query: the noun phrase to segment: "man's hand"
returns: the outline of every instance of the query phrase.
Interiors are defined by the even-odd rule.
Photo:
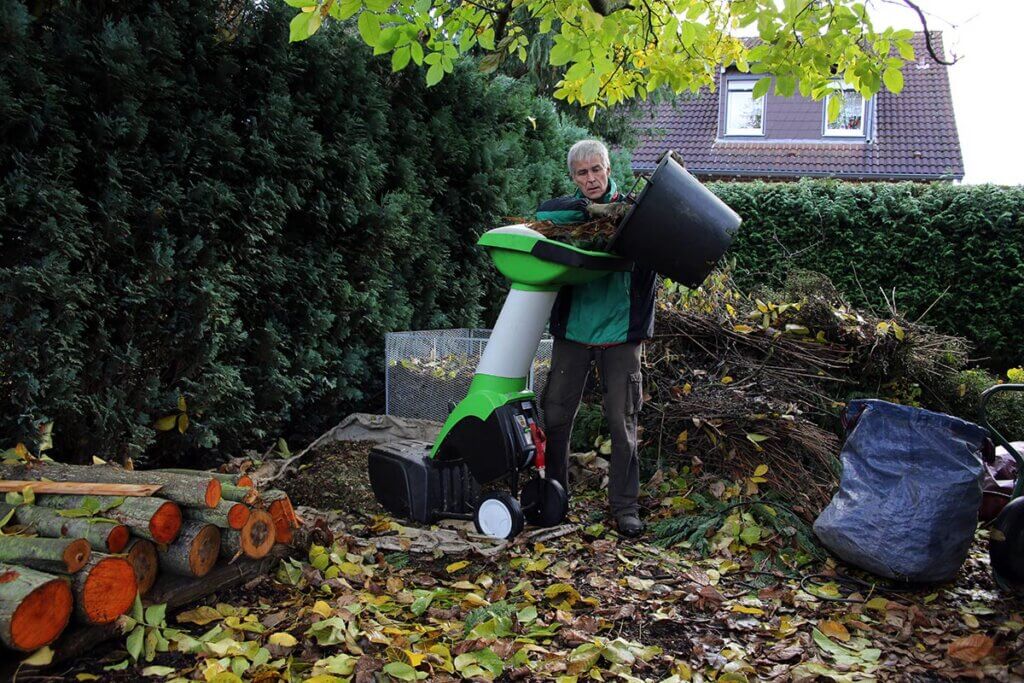
[[[590,203],[585,208],[587,214],[596,219],[606,218],[617,222],[621,220],[629,210],[631,205],[625,202],[614,202],[609,204]]]

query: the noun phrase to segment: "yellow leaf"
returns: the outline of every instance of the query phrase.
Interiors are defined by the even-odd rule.
[[[530,122],[534,130],[538,129],[537,128],[537,123],[535,118],[531,116],[527,116],[528,121]]]
[[[764,610],[754,607],[750,607],[742,605],[736,604],[731,606],[731,611],[747,614],[755,615],[759,616],[764,614]]]
[[[296,646],[298,642],[296,638],[287,632],[278,632],[271,635],[268,639],[268,643],[275,646],[291,648]]]
[[[187,429],[189,425],[189,418],[187,414],[182,414],[178,416],[177,425],[178,431],[183,434]]]
[[[692,385],[689,383],[685,383],[683,389],[684,396],[685,395],[689,395],[692,391]]]
[[[767,464],[763,464],[758,465],[754,472],[754,477],[762,477],[768,472],[769,468]]]
[[[980,624],[978,618],[971,614],[964,614],[963,619],[964,623],[970,628],[975,629],[979,628]]]
[[[897,324],[894,321],[892,324],[892,328],[895,335],[898,340],[903,341],[905,337],[904,330]]]
[[[76,675],[76,681],[91,681],[100,680],[98,676],[93,674],[87,673],[80,673]]]
[[[22,659],[22,664],[33,666],[45,666],[51,663],[54,655],[53,651],[49,646],[45,646],[35,651],[31,656],[23,660]]]
[[[468,605],[475,608],[489,605],[490,603],[476,593],[468,593],[463,597],[462,604],[464,605]]]
[[[412,667],[416,667],[426,658],[426,654],[417,653],[410,650],[403,650],[408,662]]]
[[[743,334],[748,334],[752,332],[754,328],[748,325],[744,324],[735,324],[732,331]]]
[[[865,606],[866,608],[871,609],[878,611],[885,611],[888,604],[888,600],[880,597],[876,597],[867,602]]]
[[[322,600],[317,600],[314,605],[312,609],[313,612],[325,618],[329,618],[332,614],[331,606],[326,602]]]
[[[24,443],[18,442],[15,447],[15,452],[16,456],[20,459],[25,460],[29,459],[30,454],[27,448]]]
[[[353,577],[362,575],[362,567],[351,562],[346,561],[339,565],[342,572],[349,576]]]
[[[177,421],[178,414],[175,414],[167,416],[158,419],[154,424],[154,428],[158,431],[169,431],[175,428]]]
[[[107,464],[105,460],[102,459],[95,455],[93,456],[92,457],[92,463],[95,465],[103,465]]]
[[[446,568],[446,571],[450,574],[458,571],[468,566],[469,562],[464,560],[449,564]]]
[[[186,412],[187,408],[186,400],[184,396],[179,395],[177,402],[178,410],[182,412]]]
[[[720,381],[724,384],[728,384],[734,381],[732,377],[730,376],[724,376]]]
[[[851,637],[848,631],[844,625],[838,622],[831,620],[820,621],[818,627],[821,632],[834,639],[844,642],[849,641]]]

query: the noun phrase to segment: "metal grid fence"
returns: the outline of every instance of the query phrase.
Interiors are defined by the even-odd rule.
[[[428,419],[443,422],[447,417],[452,407],[465,397],[484,348],[491,333],[490,329],[460,328],[454,329],[395,332],[386,334],[385,367],[386,414],[400,417]],[[546,335],[540,342],[528,379],[528,386],[540,397],[550,367],[552,339]]]

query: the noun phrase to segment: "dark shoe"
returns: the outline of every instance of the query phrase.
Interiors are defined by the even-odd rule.
[[[637,513],[630,512],[620,514],[616,519],[618,532],[622,535],[629,538],[635,538],[640,536],[643,532],[645,527],[643,523],[640,519]]]

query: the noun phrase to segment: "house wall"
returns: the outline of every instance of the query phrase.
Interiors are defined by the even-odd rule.
[[[766,96],[763,116],[764,128],[764,136],[742,136],[726,135],[726,119],[727,79],[739,79],[757,81],[761,74],[744,74],[735,69],[728,69],[719,92],[718,138],[725,140],[825,140],[829,142],[864,142],[864,137],[823,136],[824,108],[824,101],[816,101],[796,94],[792,97],[782,97],[774,94],[774,84]],[[870,101],[865,113],[866,123],[871,124]]]

